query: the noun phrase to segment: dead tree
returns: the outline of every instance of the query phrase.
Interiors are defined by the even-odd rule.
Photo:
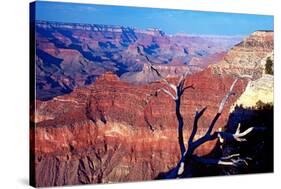
[[[161,91],[168,95],[175,101],[175,105],[176,115],[178,123],[178,141],[180,149],[181,154],[181,158],[175,167],[164,178],[175,178],[182,177],[184,173],[188,168],[190,161],[193,160],[206,164],[212,164],[228,166],[237,166],[242,163],[247,164],[247,159],[240,158],[240,154],[233,154],[226,157],[222,157],[218,159],[209,159],[197,156],[193,153],[198,147],[204,144],[209,141],[217,139],[222,142],[225,141],[235,141],[242,142],[247,140],[244,137],[252,131],[253,127],[249,128],[241,133],[240,128],[240,124],[239,124],[235,133],[232,133],[224,131],[213,131],[215,125],[217,121],[221,115],[225,105],[230,96],[234,94],[233,90],[239,78],[253,78],[250,76],[238,76],[233,82],[228,92],[224,97],[219,105],[218,110],[215,116],[210,124],[206,133],[201,137],[196,140],[194,140],[198,127],[198,122],[201,117],[204,113],[208,107],[205,107],[201,110],[195,113],[193,126],[191,134],[188,140],[188,144],[186,149],[183,134],[183,129],[184,125],[183,118],[180,111],[181,103],[181,98],[185,91],[190,88],[194,89],[193,85],[185,86],[185,82],[187,75],[186,71],[179,79],[176,85],[170,82],[165,78],[161,74],[152,64],[151,60],[139,50],[139,53],[145,57],[153,72],[155,72],[168,89],[164,88],[157,89],[157,93]]]
[[[176,115],[178,123],[178,141],[180,148],[181,156],[183,156],[186,150],[184,143],[183,130],[184,125],[183,118],[180,111],[181,107],[181,98],[185,91],[190,88],[194,89],[193,85],[187,86],[185,86],[185,82],[188,72],[187,70],[179,79],[176,85],[170,82],[164,77],[162,75],[152,64],[150,59],[145,55],[144,55],[140,49],[138,49],[139,53],[145,57],[152,71],[155,72],[160,79],[165,85],[168,89],[164,88],[164,87],[157,90],[156,93],[163,92],[169,96],[174,100],[175,104]]]
[[[201,117],[204,113],[208,107],[204,107],[200,112],[196,111],[195,115],[194,120],[192,131],[188,141],[188,146],[186,150],[180,160],[176,166],[165,178],[174,178],[181,177],[184,172],[188,167],[190,160],[194,160],[206,164],[212,164],[230,166],[237,166],[243,162],[246,166],[248,158],[244,159],[240,158],[240,154],[233,154],[226,157],[222,157],[218,159],[209,159],[201,157],[194,155],[194,151],[200,146],[209,141],[217,139],[221,141],[233,141],[242,142],[247,140],[244,137],[252,131],[253,127],[249,128],[241,133],[240,128],[240,123],[238,126],[235,133],[233,133],[222,131],[213,131],[214,127],[222,112],[226,103],[230,96],[234,94],[233,89],[238,80],[237,77],[232,84],[227,94],[225,95],[220,104],[217,112],[215,116],[210,124],[206,133],[201,137],[196,140],[194,138],[197,132],[198,126],[198,122]]]

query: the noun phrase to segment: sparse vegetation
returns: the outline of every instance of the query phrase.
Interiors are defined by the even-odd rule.
[[[256,103],[256,109],[261,110],[269,109],[274,106],[273,105],[272,103],[265,103],[260,100]]]
[[[265,68],[265,73],[268,74],[273,75],[273,61],[268,57],[266,61]]]

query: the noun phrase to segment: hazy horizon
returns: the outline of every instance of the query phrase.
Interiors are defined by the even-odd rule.
[[[210,12],[182,10],[151,8],[131,7],[122,6],[100,5],[90,4],[68,3],[58,2],[36,1],[36,20],[39,21],[60,22],[69,23],[92,24],[96,24],[131,27],[140,29],[157,28],[163,31],[167,34],[173,35],[181,33],[195,35],[212,35],[235,36],[245,36],[257,30],[273,30],[273,16],[262,15],[242,14],[232,13]]]

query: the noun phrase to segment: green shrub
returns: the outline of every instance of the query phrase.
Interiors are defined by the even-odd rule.
[[[269,58],[267,58],[265,66],[265,73],[268,74],[273,75],[273,61]]]

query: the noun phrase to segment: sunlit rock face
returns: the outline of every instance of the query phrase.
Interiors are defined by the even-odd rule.
[[[241,105],[242,106],[246,108],[248,108],[255,107],[259,101],[265,103],[273,104],[273,100],[274,92],[273,88],[274,86],[274,79],[273,75],[269,75],[267,74],[254,81],[250,81],[247,86],[245,92],[241,95],[236,104],[239,106]]]
[[[241,106],[245,108],[253,108],[257,107],[258,103],[271,104],[273,105],[274,101],[274,78],[273,74],[274,70],[274,56],[273,52],[269,52],[263,59],[261,59],[259,63],[261,72],[261,77],[255,80],[254,79],[248,83],[244,93],[240,96],[235,105]],[[267,65],[269,62],[273,64],[272,65],[268,67]],[[267,72],[271,72],[272,71],[271,75]]]
[[[89,86],[75,89],[71,94],[60,96],[48,101],[37,101],[34,118],[37,123],[36,128],[31,130],[36,134],[31,140],[35,140],[35,150],[36,176],[38,186],[90,183],[106,183],[124,181],[150,180],[156,178],[160,173],[168,171],[178,162],[180,155],[177,134],[177,120],[175,114],[175,104],[170,97],[162,93],[156,95],[155,91],[164,85],[158,82],[142,85],[132,85],[120,80],[117,76],[111,73],[107,73],[97,79],[95,83]],[[189,89],[183,97],[181,110],[184,120],[184,137],[187,141],[191,131],[195,111],[207,105],[208,109],[205,114],[199,122],[200,127],[196,138],[204,134],[217,110],[221,100],[226,93],[233,81],[232,77],[212,75],[210,68],[187,78],[186,85],[193,84],[195,89]],[[240,80],[235,88],[236,95],[231,98],[215,129],[222,127],[226,124],[230,106],[239,96],[243,92],[247,81]],[[210,153],[215,146],[216,140],[199,147],[195,153],[202,155]],[[173,83],[178,79],[171,79]]]
[[[253,75],[254,79],[261,77],[263,72],[263,66],[260,61],[269,55],[268,54],[273,52],[274,45],[273,40],[273,31],[256,31],[246,38],[241,42],[233,47],[233,48],[229,50],[225,57],[217,64],[209,66],[213,69],[213,72],[217,74],[241,75]]]

